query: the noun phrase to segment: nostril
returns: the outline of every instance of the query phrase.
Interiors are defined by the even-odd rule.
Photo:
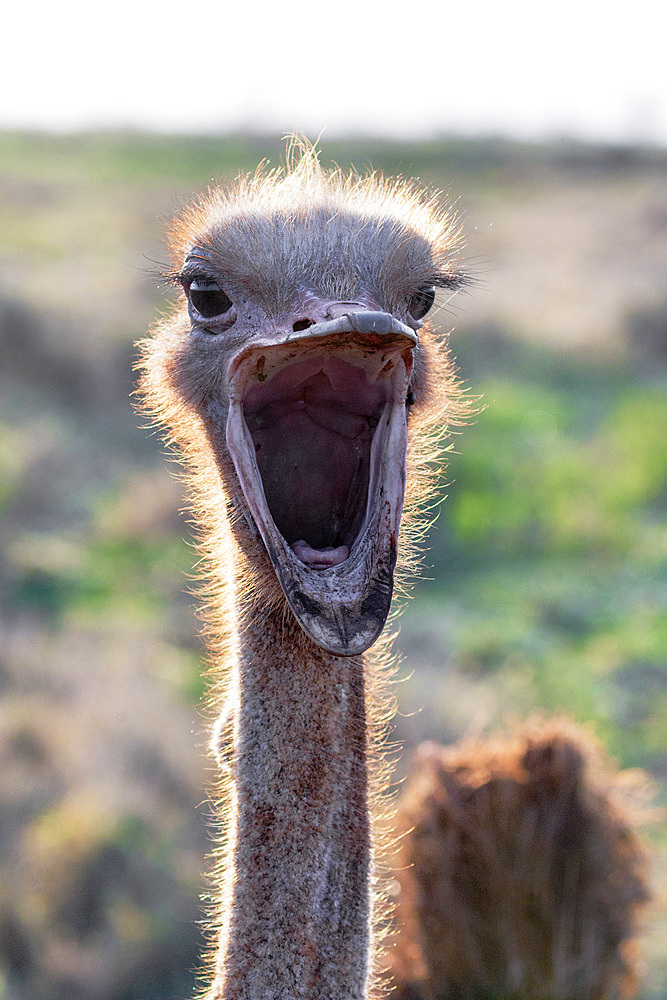
[[[296,321],[293,325],[293,331],[298,332],[306,329],[313,325],[313,321],[309,319],[303,319]]]

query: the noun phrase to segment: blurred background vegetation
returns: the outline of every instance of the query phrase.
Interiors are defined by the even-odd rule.
[[[167,220],[197,188],[282,154],[279,140],[242,136],[194,139],[108,133],[61,136],[0,134],[0,630],[0,1000],[175,1000],[191,995],[199,953],[202,880],[208,848],[200,641],[186,577],[195,562],[179,487],[156,435],[143,427],[131,407],[133,345],[167,301],[150,274],[165,255],[160,238]],[[523,145],[502,141],[443,140],[412,144],[324,142],[323,161],[412,175],[446,190],[463,215],[475,288],[440,308],[436,319],[450,337],[464,381],[481,400],[480,413],[456,438],[442,494],[448,494],[428,542],[425,570],[402,620],[399,644],[404,657],[395,736],[409,748],[426,737],[449,743],[467,732],[487,732],[536,708],[590,722],[622,767],[644,767],[660,783],[667,772],[666,468],[667,464],[667,151],[571,144]],[[646,929],[644,1000],[663,1000],[667,992],[667,921],[660,897]],[[654,825],[656,888],[664,896],[667,841]]]

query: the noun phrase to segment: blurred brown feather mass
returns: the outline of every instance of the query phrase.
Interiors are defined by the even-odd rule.
[[[398,806],[398,828],[407,831],[400,845],[396,877],[400,885],[397,918],[398,931],[389,948],[389,963],[396,982],[391,1000],[627,1000],[637,994],[639,973],[636,937],[640,915],[649,898],[647,849],[638,831],[648,792],[646,774],[637,770],[617,771],[588,732],[561,718],[533,720],[517,726],[506,739],[466,740],[449,748],[425,742],[417,750]]]

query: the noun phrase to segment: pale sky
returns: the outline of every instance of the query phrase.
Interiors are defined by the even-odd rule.
[[[349,133],[414,137],[454,132],[462,134],[506,134],[522,138],[569,137],[608,141],[646,141],[667,145],[667,65],[664,17],[659,0],[635,0],[631,3],[562,0],[554,5],[532,0],[482,0],[373,4],[341,0],[325,7],[299,0],[273,4],[170,0],[116,0],[105,8],[71,1],[22,4],[15,0],[3,15],[3,53],[0,62],[0,128],[33,127],[63,131],[91,127],[134,127],[162,131],[221,132],[237,129],[283,131],[298,127],[310,136]]]

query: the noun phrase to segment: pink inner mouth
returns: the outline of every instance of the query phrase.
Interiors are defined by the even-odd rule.
[[[371,444],[388,395],[386,382],[371,382],[362,369],[330,353],[285,366],[269,381],[254,381],[244,396],[244,416],[251,435],[268,507],[277,528],[300,560],[311,568],[321,569],[340,564],[347,558],[364,521],[368,499]]]
[[[322,550],[313,549],[305,540],[300,540],[293,543],[291,547],[294,552],[301,561],[312,568],[326,568],[332,566],[338,565],[346,560],[349,555],[349,547],[345,545],[336,547],[328,547]]]

